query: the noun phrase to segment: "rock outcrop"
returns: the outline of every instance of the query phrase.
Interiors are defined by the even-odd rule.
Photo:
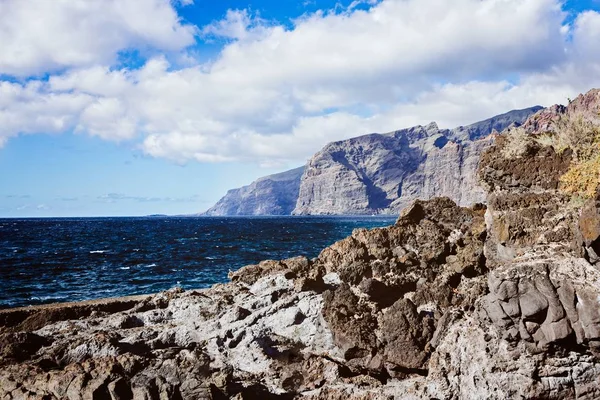
[[[584,198],[565,191],[564,176],[582,161],[580,144],[558,149],[552,143],[564,143],[560,124],[549,142],[547,128],[522,136],[522,130],[511,129],[483,153],[478,175],[487,194],[487,204],[465,208],[446,197],[411,202],[392,227],[361,230],[325,249],[314,259],[299,257],[247,266],[230,274],[231,282],[200,291],[174,290],[151,296],[0,311],[0,398],[222,399],[302,398],[307,399],[600,399],[600,191]],[[555,121],[585,117],[568,107]],[[574,100],[573,104],[588,103],[593,108],[593,93]]]
[[[248,186],[231,190],[214,206],[203,214],[216,216],[237,215],[290,215],[397,213],[413,200],[444,196],[449,197],[461,205],[470,205],[485,200],[485,192],[479,187],[476,175],[480,154],[493,143],[492,132],[500,132],[514,124],[520,125],[533,113],[539,111],[542,107],[534,107],[522,110],[516,110],[464,127],[459,127],[452,130],[440,129],[433,123],[425,127],[419,126],[386,134],[372,134],[332,143],[313,156],[305,167],[262,178]]]
[[[298,197],[300,182],[301,177],[304,171],[304,167],[300,167],[288,171],[260,178],[249,185],[241,188],[229,190],[225,196],[221,199],[212,207],[200,215],[213,216],[269,215],[290,215],[294,208]]]

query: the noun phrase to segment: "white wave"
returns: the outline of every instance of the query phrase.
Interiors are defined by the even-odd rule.
[[[67,297],[63,295],[57,295],[53,296],[34,296],[30,297],[30,300],[39,301],[58,300],[62,299],[66,299]]]
[[[94,250],[89,252],[91,254],[103,254],[108,252],[110,250]]]
[[[128,270],[131,268],[128,266],[124,267],[120,267],[121,270]]]

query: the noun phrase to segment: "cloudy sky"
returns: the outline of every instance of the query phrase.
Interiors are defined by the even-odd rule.
[[[0,0],[0,216],[66,216],[172,214],[202,212],[230,188],[248,183],[260,176],[298,166],[327,142],[371,132],[384,132],[432,121],[448,128],[473,122],[513,109],[561,103],[600,84],[600,2],[596,0],[220,0]]]

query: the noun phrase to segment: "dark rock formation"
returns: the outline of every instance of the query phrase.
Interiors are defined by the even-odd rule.
[[[304,171],[304,167],[299,167],[288,171],[260,178],[249,185],[241,188],[229,190],[225,196],[221,199],[212,207],[201,215],[212,216],[231,216],[254,215],[290,215],[294,208],[297,200],[300,183],[300,179]]]
[[[350,236],[325,249],[314,260],[300,257],[248,266],[230,274],[231,282],[201,291],[175,290],[145,297],[0,311],[0,398],[222,399],[302,398],[307,399],[541,399],[600,399],[600,263],[597,256],[600,237],[600,195],[582,202],[574,195],[565,193],[560,176],[573,166],[577,145],[557,150],[534,135],[524,137],[512,129],[483,155],[479,175],[488,193],[487,206],[460,207],[447,197],[414,202],[402,212],[395,225],[371,230],[357,229]],[[568,108],[558,120],[581,116]],[[584,95],[574,104],[592,104]]]
[[[450,308],[469,308],[465,301],[483,294],[485,269],[482,250],[486,234],[482,208],[466,209],[458,207],[449,199],[443,198],[425,202],[417,202],[402,215],[395,226],[373,230],[357,229],[351,236],[326,249],[314,260],[299,257],[281,261],[267,261],[243,268],[231,274],[232,283],[201,291],[172,291],[153,296],[111,301],[103,305],[95,302],[4,311],[1,343],[10,342],[0,360],[0,394],[12,398],[27,395],[74,398],[110,395],[114,398],[216,398],[241,394],[243,398],[255,396],[293,396],[327,388],[337,382],[377,385],[416,374],[421,376],[427,373],[427,362],[433,351],[431,344],[439,321]],[[464,296],[457,293],[464,286]]]

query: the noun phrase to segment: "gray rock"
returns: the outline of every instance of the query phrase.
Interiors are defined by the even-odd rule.
[[[500,132],[510,125],[523,123],[532,113],[539,111],[540,106],[527,109],[513,111],[472,125],[451,130],[441,129],[434,123],[384,134],[371,134],[329,144],[309,160],[301,182],[297,204],[293,212],[297,215],[318,214],[355,214],[396,213],[416,199],[428,199],[440,196],[449,197],[460,205],[467,206],[485,200],[485,191],[478,185],[477,172],[480,154],[494,142],[493,137],[489,136],[494,130]]]
[[[487,137],[494,132],[500,132],[510,125],[522,123],[541,107],[534,107],[522,110],[516,110],[464,127],[459,127],[452,130],[440,129],[434,122],[426,126],[418,126],[385,134],[371,134],[329,144],[311,158],[307,166],[261,178],[247,186],[231,190],[216,204],[201,215],[218,216],[228,215],[353,214],[396,213],[415,199],[428,199],[438,196],[447,196],[461,205],[469,205],[485,200],[485,191],[479,186],[476,175],[480,154],[494,142],[493,137]]]
[[[297,201],[301,177],[304,171],[304,167],[299,167],[288,171],[260,178],[249,185],[241,188],[231,190],[212,207],[200,215],[211,216],[266,215],[290,215]]]

